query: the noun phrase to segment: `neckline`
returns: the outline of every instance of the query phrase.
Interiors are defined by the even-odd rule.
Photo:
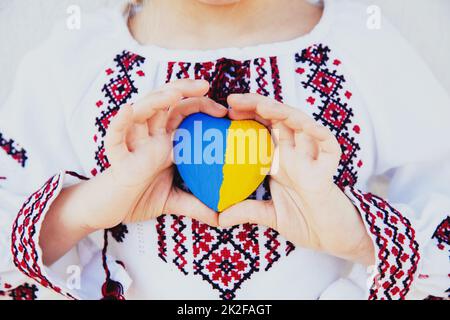
[[[131,51],[145,57],[151,57],[152,60],[165,61],[201,62],[215,60],[222,58],[241,60],[246,60],[254,58],[278,56],[293,53],[305,48],[315,43],[328,32],[332,24],[332,14],[333,1],[327,0],[322,1],[324,7],[322,15],[319,21],[309,33],[290,40],[261,44],[244,47],[230,47],[215,49],[200,50],[190,49],[170,49],[154,45],[144,45],[139,43],[132,35],[128,27],[128,18],[123,13],[123,7],[118,10],[113,10],[120,22],[120,31],[124,36]]]

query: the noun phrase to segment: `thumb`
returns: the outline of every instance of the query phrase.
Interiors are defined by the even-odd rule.
[[[107,132],[105,139],[105,149],[111,163],[117,162],[124,158],[129,152],[126,142],[126,134],[128,129],[132,126],[133,122],[132,116],[134,111],[130,105],[124,105],[117,114],[111,122],[110,126]]]
[[[163,214],[173,214],[179,216],[185,216],[199,221],[207,224],[214,227],[218,227],[218,213],[213,210],[209,208],[194,196],[193,195],[178,189],[173,188],[170,193],[163,210]]]
[[[276,229],[277,222],[275,210],[272,201],[247,200],[230,207],[219,215],[219,227],[231,227],[237,225],[248,223],[262,225],[271,228]]]

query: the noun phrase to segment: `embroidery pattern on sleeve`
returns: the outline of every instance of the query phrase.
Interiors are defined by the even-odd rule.
[[[38,252],[37,239],[35,238],[38,234],[35,227],[40,223],[44,213],[48,209],[49,205],[53,200],[60,186],[61,175],[56,175],[48,180],[43,187],[30,196],[21,209],[13,225],[12,236],[11,249],[15,266],[23,273],[44,287],[51,289],[70,298],[75,298],[68,293],[62,291],[61,288],[52,283],[43,273],[41,269],[43,264]]]
[[[350,195],[355,204],[364,212],[364,220],[377,246],[377,273],[374,280],[374,284],[370,289],[369,299],[373,300],[378,299],[385,300],[400,299],[404,299],[408,293],[415,276],[420,258],[419,249],[419,245],[416,239],[414,230],[411,226],[410,221],[388,203],[382,199],[372,194],[364,194],[357,190],[351,188]]]

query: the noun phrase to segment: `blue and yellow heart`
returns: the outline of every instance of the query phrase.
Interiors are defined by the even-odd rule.
[[[198,113],[189,116],[181,123],[174,136],[174,160],[180,175],[188,189],[201,201],[206,205],[217,212],[221,212],[233,205],[246,199],[256,190],[270,170],[273,146],[270,133],[266,127],[256,121],[250,120],[235,121],[225,118],[215,118],[202,113]]]

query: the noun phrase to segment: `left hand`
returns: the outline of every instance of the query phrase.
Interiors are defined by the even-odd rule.
[[[355,262],[371,265],[374,259],[374,248],[359,213],[345,194],[334,184],[333,177],[337,170],[341,154],[341,149],[334,135],[327,129],[299,110],[257,94],[229,95],[228,102],[230,106],[229,117],[234,120],[253,119],[266,125],[271,129],[275,145],[273,164],[278,164],[278,172],[272,172],[270,183],[272,200],[266,201],[248,200],[235,205],[219,215],[219,225],[225,227],[246,223],[260,224],[275,229],[284,237],[295,245],[320,251]]]

